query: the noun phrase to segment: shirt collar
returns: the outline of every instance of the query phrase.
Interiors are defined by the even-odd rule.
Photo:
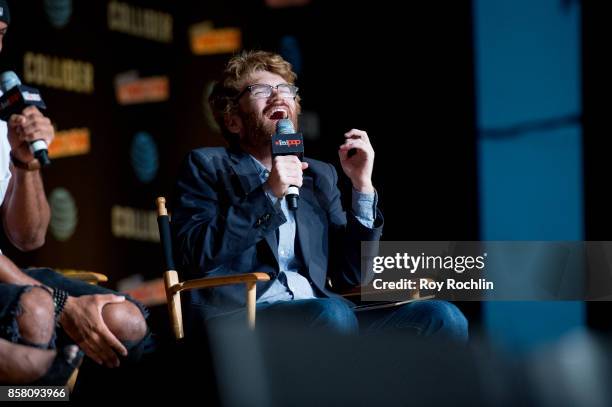
[[[262,163],[253,156],[249,154],[250,159],[251,158],[255,165],[255,167],[259,176],[263,183],[266,181],[269,175],[269,172]]]

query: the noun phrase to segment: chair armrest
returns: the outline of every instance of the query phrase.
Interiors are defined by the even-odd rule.
[[[208,277],[180,282],[169,287],[171,294],[182,291],[196,289],[215,287],[226,285],[238,284],[263,281],[269,281],[270,277],[267,273],[255,272],[253,273],[247,273],[227,276],[213,277]]]
[[[107,282],[108,278],[106,275],[99,273],[85,271],[71,270],[64,270],[60,273],[66,277],[75,279],[94,285]]]
[[[270,281],[269,274],[258,272],[215,277],[207,277],[179,282],[177,270],[168,270],[164,272],[164,284],[174,335],[177,340],[184,337],[180,292],[188,290],[215,287],[226,285],[239,284],[246,284],[247,323],[252,330],[255,325],[256,301],[256,283],[260,281]]]

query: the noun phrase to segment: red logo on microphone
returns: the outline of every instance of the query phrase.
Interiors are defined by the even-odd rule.
[[[281,146],[286,146],[290,147],[294,146],[298,146],[301,144],[301,140],[297,139],[291,139],[289,140],[276,140],[275,144]]]

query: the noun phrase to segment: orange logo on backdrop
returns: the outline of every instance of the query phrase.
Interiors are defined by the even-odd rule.
[[[117,84],[115,88],[117,100],[119,104],[124,105],[143,103],[160,102],[168,100],[169,96],[169,81],[167,76],[154,76],[152,77],[137,79],[123,83]]]
[[[55,138],[49,148],[49,154],[50,158],[57,158],[81,155],[88,154],[90,151],[90,130],[87,128],[75,128],[56,132]]]
[[[192,53],[196,55],[206,55],[228,53],[232,53],[241,49],[242,43],[241,30],[237,28],[224,28],[214,29],[212,22],[209,21],[194,25],[190,29],[190,40]]]

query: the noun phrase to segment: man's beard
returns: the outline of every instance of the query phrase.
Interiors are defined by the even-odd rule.
[[[240,116],[246,131],[245,136],[239,141],[243,146],[252,149],[260,150],[266,148],[270,149],[272,135],[276,132],[276,121],[272,121],[255,112],[245,113],[240,112]],[[297,118],[295,113],[289,113],[289,117],[296,128],[297,132]]]

